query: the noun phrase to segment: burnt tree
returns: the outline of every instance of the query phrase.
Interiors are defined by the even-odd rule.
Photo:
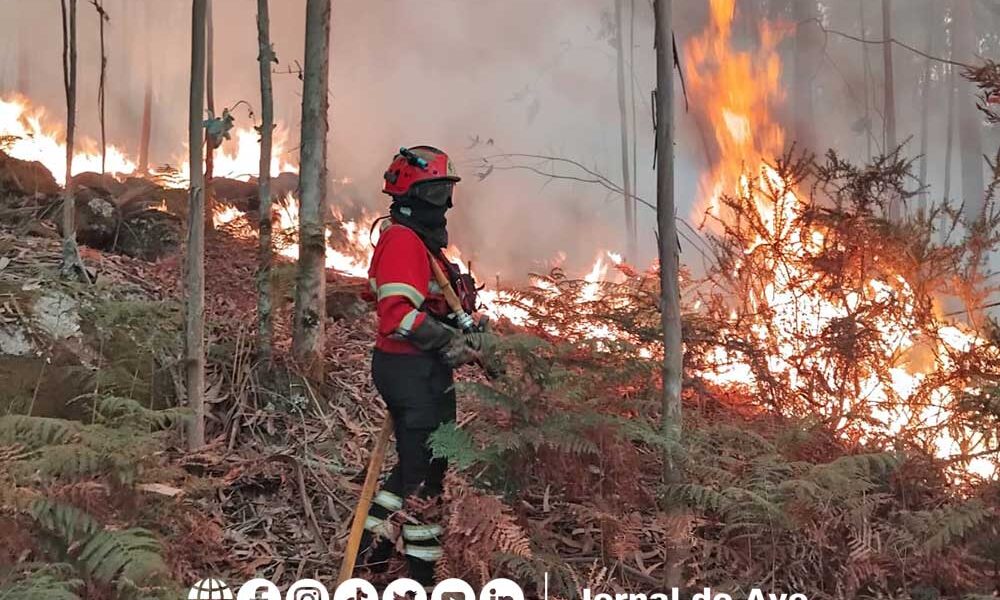
[[[189,106],[189,149],[190,183],[188,219],[188,235],[185,267],[187,300],[186,305],[185,330],[186,377],[188,404],[194,415],[188,431],[188,449],[196,450],[205,444],[205,414],[204,401],[205,379],[205,344],[204,340],[205,282],[204,262],[205,240],[205,218],[203,160],[203,114],[205,86],[206,46],[206,22],[207,0],[193,0],[192,11],[191,68]]]
[[[331,8],[331,0],[308,0],[306,7],[305,56],[303,80],[301,128],[299,230],[300,252],[296,285],[293,336],[293,354],[311,376],[318,379],[322,377],[325,322],[325,220],[327,216],[326,191],[327,159],[329,47]]]
[[[259,213],[259,239],[257,279],[258,309],[258,358],[265,366],[271,363],[273,329],[270,280],[273,255],[272,240],[271,160],[273,131],[274,127],[271,67],[277,60],[270,41],[269,28],[269,11],[268,0],[257,0],[258,53],[261,93],[260,157],[258,181]]]
[[[66,137],[65,182],[61,216],[62,242],[61,275],[67,278],[78,278],[89,283],[89,276],[83,264],[76,241],[75,202],[73,180],[73,166],[76,114],[77,68],[77,0],[61,0],[62,30],[63,36],[62,55],[65,97],[67,106]]]

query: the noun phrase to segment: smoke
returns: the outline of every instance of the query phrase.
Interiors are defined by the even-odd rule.
[[[331,186],[333,204],[386,213],[388,199],[380,193],[382,172],[399,146],[426,143],[451,153],[463,178],[450,219],[453,238],[483,276],[516,279],[563,253],[570,272],[582,273],[599,251],[625,249],[623,200],[592,183],[547,178],[524,170],[495,170],[480,182],[482,155],[525,152],[571,158],[619,183],[622,178],[611,0],[420,0],[337,0],[332,11],[330,178],[351,178],[352,184]],[[175,164],[184,155],[190,42],[190,1],[104,0],[109,15],[109,141],[137,155],[143,91],[149,77],[155,90],[152,162]],[[0,0],[0,91],[21,91],[63,121],[59,2]],[[795,98],[791,85],[808,85],[816,104],[816,150],[832,147],[860,161],[867,156],[866,130],[857,125],[864,112],[864,66],[857,42],[826,36],[815,74],[803,83],[793,78],[794,34],[781,45],[786,98]],[[241,100],[259,106],[255,3],[248,0],[214,0],[217,111]],[[290,134],[286,160],[297,162],[301,82],[294,73],[303,56],[304,0],[271,0],[271,35],[280,62],[275,76],[276,120]],[[654,86],[653,19],[650,1],[635,0],[635,63],[632,69],[637,140],[636,194],[655,203],[650,93]],[[79,125],[82,136],[98,137],[96,97],[99,63],[96,11],[84,0],[79,0]],[[707,165],[703,143],[678,97],[677,194],[678,215],[696,222],[700,178]],[[920,134],[919,80],[924,61],[897,49],[896,71],[900,140]],[[748,0],[738,2],[737,28],[750,49],[759,18],[794,20],[794,2]],[[933,70],[930,140],[931,183],[941,189],[945,117],[940,66]],[[895,36],[922,48],[929,0],[914,0],[896,8]],[[707,21],[707,3],[674,3],[678,46],[701,31]],[[858,2],[817,2],[824,24],[855,34],[859,32]],[[881,137],[881,46],[870,48],[869,111],[875,137]],[[654,214],[639,206],[640,255],[632,261],[643,265],[655,256]],[[881,38],[881,18],[874,2],[866,2],[869,37]],[[944,8],[935,16],[937,54],[944,54]],[[785,127],[791,132],[792,113],[789,106],[779,106]],[[237,126],[251,126],[249,115],[239,108]],[[685,243],[685,262],[694,263],[696,254]],[[907,151],[916,155],[920,142],[914,138]]]

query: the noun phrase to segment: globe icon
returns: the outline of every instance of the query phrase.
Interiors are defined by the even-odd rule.
[[[188,600],[233,600],[233,594],[224,581],[216,579],[205,579],[197,581],[188,593]]]

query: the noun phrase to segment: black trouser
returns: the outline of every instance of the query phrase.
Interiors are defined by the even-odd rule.
[[[372,362],[373,381],[394,420],[398,461],[379,493],[375,497],[366,522],[366,535],[361,547],[361,553],[368,551],[366,563],[373,567],[386,561],[392,551],[395,526],[389,517],[402,508],[405,498],[415,494],[425,498],[441,495],[447,462],[443,459],[434,459],[428,446],[429,435],[440,425],[456,419],[456,400],[453,382],[453,371],[436,357],[428,354],[413,355],[393,354],[375,350]],[[402,523],[402,535],[412,577],[422,583],[432,583],[434,564],[441,555],[440,538],[443,528],[438,524],[408,522]]]

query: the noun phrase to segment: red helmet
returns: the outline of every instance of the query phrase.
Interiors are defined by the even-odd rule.
[[[384,182],[383,192],[392,196],[404,196],[414,184],[424,182],[442,180],[456,182],[461,181],[455,171],[454,166],[447,154],[440,150],[430,146],[418,146],[411,148],[401,148],[384,174]]]

